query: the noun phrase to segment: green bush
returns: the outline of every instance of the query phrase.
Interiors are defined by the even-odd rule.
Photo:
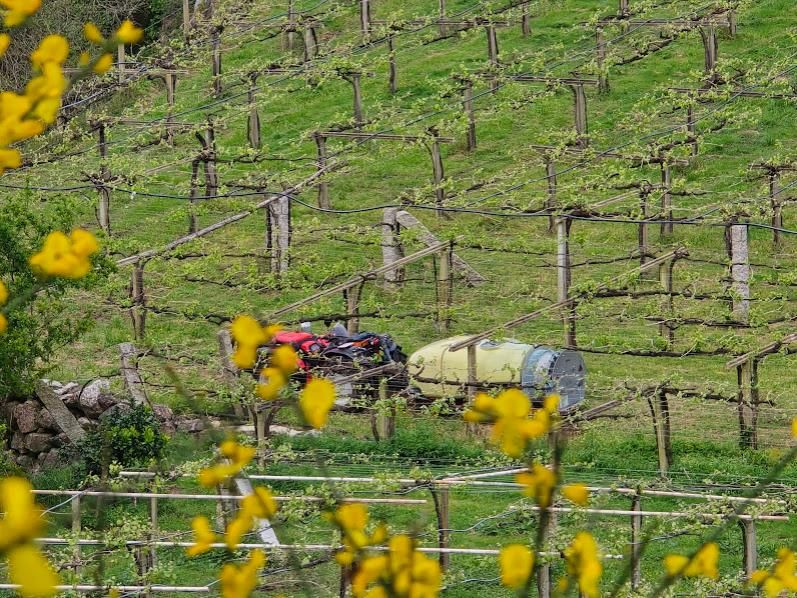
[[[86,474],[99,474],[112,463],[129,468],[147,467],[163,458],[168,439],[160,430],[160,425],[155,415],[147,405],[131,405],[129,409],[115,408],[105,414],[96,430],[86,436],[84,440],[73,448],[74,456],[84,464]]]

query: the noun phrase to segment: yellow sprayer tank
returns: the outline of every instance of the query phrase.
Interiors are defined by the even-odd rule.
[[[513,339],[505,339],[500,341],[484,340],[476,345],[476,374],[477,382],[486,386],[518,386],[534,399],[552,392],[557,392],[561,395],[560,411],[568,411],[584,400],[585,390],[586,368],[581,354],[575,351],[554,349],[545,346],[524,344]],[[412,383],[425,397],[433,398],[462,396],[465,392],[465,384],[468,378],[467,365],[467,348],[452,352],[448,350],[450,346],[469,337],[459,336],[437,341],[420,349],[409,357],[408,368]]]

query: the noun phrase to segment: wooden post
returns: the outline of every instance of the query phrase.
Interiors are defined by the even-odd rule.
[[[81,503],[79,494],[72,497],[71,503],[72,531],[76,539],[79,539],[82,527],[81,518]],[[80,562],[82,561],[81,548],[77,542],[73,550],[73,557],[76,562],[74,569],[76,576],[79,576],[81,567]]]
[[[212,119],[208,117],[208,126],[204,135],[204,152],[205,190],[206,199],[214,198],[218,192],[218,177],[216,167],[216,156],[215,129]]]
[[[158,521],[158,501],[157,497],[150,497],[150,530],[149,535],[152,542],[150,546],[150,563],[153,568],[157,565],[157,553],[156,546],[154,542],[157,539],[159,526]]]
[[[735,9],[731,8],[726,11],[728,26],[730,37],[734,38],[737,34],[737,17]]]
[[[658,390],[654,396],[648,398],[649,405],[651,409],[652,418],[656,442],[659,471],[660,476],[664,478],[668,477],[671,453],[670,442],[670,436],[669,409],[666,394],[663,390]]]
[[[549,211],[548,224],[548,231],[553,232],[555,221],[552,211],[556,205],[557,187],[557,175],[554,162],[550,155],[546,154],[545,157],[545,162],[547,185],[547,194],[545,204],[545,208]]]
[[[167,110],[167,115],[165,123],[166,129],[166,135],[167,141],[170,145],[174,145],[174,123],[173,116],[175,104],[176,77],[176,73],[172,72],[165,72],[163,77],[166,90]]]
[[[450,523],[449,518],[450,500],[449,487],[445,485],[432,486],[431,491],[435,507],[438,527],[438,544],[439,548],[449,548],[450,536]],[[450,553],[444,552],[439,552],[439,561],[441,568],[444,572],[450,567]]]
[[[757,537],[755,524],[755,520],[752,519],[738,520],[742,532],[743,548],[743,566],[746,580],[749,580],[753,573],[757,568]]]
[[[757,449],[758,383],[758,359],[752,358],[737,367],[738,401],[738,413],[740,433],[739,443],[741,448]]]
[[[322,136],[319,132],[314,133],[314,137],[317,147],[317,167],[320,172],[326,168],[326,137]],[[329,199],[328,185],[322,176],[317,186],[318,190],[318,206],[324,209],[328,209],[331,207]]]
[[[307,62],[318,56],[319,52],[317,34],[315,30],[315,27],[312,21],[304,22],[304,27],[303,31],[304,35],[304,61]]]
[[[249,76],[250,85],[247,94],[249,110],[247,125],[247,135],[250,146],[254,149],[260,149],[262,145],[261,138],[261,124],[256,101],[257,79],[257,73],[253,72]]]
[[[395,435],[396,413],[396,409],[395,405],[388,406],[389,393],[388,378],[381,378],[379,384],[379,400],[380,404],[379,408],[374,415],[374,436],[377,441],[387,440],[391,439]]]
[[[750,294],[749,282],[751,273],[749,259],[748,234],[748,226],[744,224],[731,224],[730,229],[731,262],[732,296],[732,315],[735,320],[743,324],[749,324]]]
[[[394,36],[390,35],[387,40],[388,54],[389,84],[389,90],[391,95],[395,95],[397,92],[397,68],[395,46]]]
[[[436,212],[438,217],[442,217],[446,215],[442,209],[444,206],[446,195],[445,189],[443,188],[444,176],[444,169],[438,136],[435,132],[431,147],[431,153],[433,173],[433,181],[435,189],[435,194],[436,204],[438,208]]]
[[[126,55],[124,43],[117,46],[117,70],[118,80],[121,85],[125,81],[126,69]]]
[[[780,171],[776,169],[769,172],[769,193],[772,211],[772,218],[771,222],[773,229],[773,245],[776,250],[780,249],[782,241],[782,233],[780,229],[783,228],[782,205],[780,178]]]
[[[531,23],[529,11],[529,6],[528,2],[523,4],[521,11],[521,30],[523,37],[528,37],[531,33]]]
[[[468,120],[467,147],[468,151],[473,151],[477,148],[476,125],[473,101],[473,82],[469,79],[463,79],[463,106]]]
[[[712,84],[716,83],[717,78],[716,67],[718,51],[718,45],[715,26],[709,23],[699,28],[704,46],[704,72],[706,76],[707,83]]]
[[[370,0],[360,0],[359,4],[360,8],[360,23],[361,33],[365,38],[370,34],[371,26],[371,17]]]
[[[574,108],[576,139],[576,145],[580,148],[586,148],[589,144],[588,131],[587,108],[585,89],[584,84],[580,83],[570,86],[574,96]]]
[[[492,24],[488,24],[485,28],[487,39],[488,58],[491,66],[497,70],[500,64],[499,59],[499,51],[496,27]],[[498,83],[496,77],[491,77],[490,84],[493,94],[498,88]]]
[[[388,266],[405,256],[401,245],[399,236],[400,226],[396,217],[401,208],[387,208],[383,211],[382,232],[382,243],[383,265]],[[400,287],[404,278],[404,268],[398,268],[396,269],[387,271],[384,275],[385,287],[390,290],[394,290]]]
[[[661,224],[660,235],[673,235],[673,214],[671,188],[672,182],[670,165],[663,158],[660,164],[661,170],[661,176],[663,191],[661,202],[661,209],[664,220]]]
[[[144,384],[138,371],[138,352],[135,346],[131,343],[123,343],[119,345],[121,362],[121,372],[125,388],[132,398],[135,404],[150,404],[144,388]]]
[[[627,16],[630,14],[629,7],[629,0],[619,0],[619,15],[622,16]]]
[[[191,26],[190,0],[182,0],[182,25],[184,38],[188,40],[190,32]]]
[[[696,127],[694,113],[694,107],[690,104],[687,109],[687,131],[692,140],[692,147],[691,154],[693,157],[698,155],[698,141],[696,133]]]
[[[438,0],[438,19],[442,21],[442,20],[446,18],[446,0]],[[445,24],[439,22],[438,27],[439,36],[444,37],[447,33],[447,28]]]
[[[364,123],[361,86],[361,73],[357,72],[353,72],[349,74],[349,80],[352,85],[353,91],[353,112],[355,128],[359,130]]]
[[[642,528],[643,516],[635,514],[631,516],[631,535],[630,539],[631,549],[631,584],[632,590],[637,591],[641,584],[641,570],[642,540]],[[638,512],[641,511],[641,496],[637,492],[632,498],[631,510]]]
[[[134,263],[131,279],[131,293],[132,305],[130,312],[133,328],[134,338],[137,340],[145,338],[146,318],[146,297],[144,287],[144,263],[138,261]]]
[[[676,260],[672,259],[664,263],[660,267],[659,274],[662,287],[665,293],[662,312],[663,318],[672,318],[674,315],[673,278],[673,272]],[[659,323],[659,333],[666,341],[666,346],[668,350],[672,349],[674,342],[675,330],[673,324],[669,322],[663,321]]]
[[[222,81],[221,76],[222,72],[221,51],[221,36],[222,26],[216,26],[211,30],[212,56],[212,73],[214,97],[219,98],[222,93]]]
[[[110,237],[111,233],[110,208],[111,196],[111,190],[104,184],[109,181],[111,177],[107,161],[108,153],[108,146],[106,132],[106,125],[103,121],[98,124],[98,147],[100,158],[100,174],[101,184],[98,188],[99,196],[98,218],[101,229]]]
[[[608,76],[605,63],[606,59],[606,45],[604,35],[604,31],[602,27],[596,27],[596,58],[598,74],[598,89],[599,93],[604,94],[609,91],[609,85]]]
[[[290,198],[282,194],[267,207],[267,214],[270,221],[271,235],[271,271],[281,275],[287,273],[290,265],[290,248],[292,237],[291,206]]]
[[[640,221],[638,225],[638,249],[640,256],[640,266],[644,266],[648,262],[649,256],[649,226],[647,221],[648,217],[648,201],[651,188],[649,184],[643,184],[640,188]],[[641,277],[645,278],[645,272],[642,272]]]
[[[448,246],[439,253],[439,260],[437,286],[437,297],[438,301],[437,314],[437,327],[439,332],[444,333],[448,333],[450,328],[451,320],[450,310],[452,303],[453,280],[452,269],[453,241]]]
[[[294,50],[295,41],[294,43],[297,20],[296,19],[296,13],[294,5],[294,0],[288,0],[288,8],[287,12],[288,18],[288,26],[285,31],[285,49],[290,52]]]
[[[557,301],[562,302],[569,298],[571,279],[571,262],[569,248],[569,234],[572,221],[566,217],[556,219],[557,241],[557,286],[558,294]],[[561,316],[564,328],[564,342],[567,347],[577,347],[575,311],[575,302],[573,301],[562,308]]]
[[[353,336],[359,332],[359,306],[361,299],[364,286],[364,282],[344,291],[346,301],[348,318],[347,329],[349,335]]]
[[[195,233],[198,229],[198,224],[197,220],[196,207],[198,192],[198,178],[200,159],[193,159],[191,165],[191,174],[189,196],[189,234]]]
[[[239,371],[233,360],[233,344],[230,332],[226,329],[220,329],[217,334],[217,337],[222,368],[222,376],[225,384],[230,391],[234,393],[238,389],[239,383],[238,377]],[[238,397],[234,397],[232,403],[233,410],[236,417],[243,420],[245,416],[245,411],[241,401]]]
[[[539,598],[551,598],[552,594],[551,569],[550,563],[544,562],[538,566],[537,575],[537,586]]]

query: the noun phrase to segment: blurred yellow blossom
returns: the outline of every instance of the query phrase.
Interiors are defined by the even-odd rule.
[[[280,369],[272,367],[267,367],[261,373],[261,382],[257,387],[257,393],[263,400],[268,401],[276,399],[279,395],[281,391],[287,384],[288,380],[284,373]]]
[[[534,553],[529,547],[521,544],[513,544],[502,547],[499,558],[501,577],[501,583],[505,586],[514,590],[518,590],[524,587],[528,581],[532,573],[534,565]]]
[[[587,598],[597,598],[600,594],[599,585],[603,570],[603,566],[599,557],[597,544],[590,533],[582,531],[577,533],[570,545],[564,551],[567,578],[560,581],[560,585],[563,590],[567,589],[570,579],[576,583],[580,592]]]
[[[118,41],[124,44],[136,44],[143,38],[144,32],[141,28],[136,27],[130,20],[125,20],[117,30],[115,36]]]
[[[225,564],[221,571],[220,579],[221,585],[221,591],[223,598],[247,598],[258,585],[258,579],[260,570],[264,567],[266,560],[265,554],[260,550],[253,550],[247,562],[240,567],[233,564]]]
[[[298,355],[291,345],[287,344],[283,344],[274,349],[270,356],[270,362],[271,366],[280,370],[286,375],[289,375],[296,371],[298,367]]]
[[[437,560],[428,557],[415,549],[415,541],[407,535],[397,535],[390,539],[387,555],[371,556],[356,564],[352,580],[352,592],[355,598],[380,598],[384,597],[417,598],[431,598],[438,595],[442,579],[441,569]],[[370,585],[376,586],[369,590]]]
[[[12,583],[21,585],[19,592],[23,597],[42,598],[55,595],[56,591],[55,587],[59,582],[58,576],[40,550],[34,544],[25,544],[12,548],[7,555],[9,574]]]
[[[794,593],[797,592],[797,576],[795,576],[795,568],[797,568],[797,555],[792,551],[787,548],[781,548],[778,552],[778,559],[770,570],[756,570],[750,577],[750,583],[759,586],[768,598],[777,598],[782,592],[787,591]]]
[[[11,41],[10,35],[6,33],[2,33],[0,36],[0,57],[4,55],[10,45]]]
[[[302,413],[307,424],[317,429],[321,429],[326,425],[329,412],[334,404],[335,398],[335,387],[333,383],[328,380],[321,378],[313,378],[308,382],[300,394],[299,403]]]
[[[666,556],[664,560],[665,568],[669,576],[674,577],[678,576],[691,577],[704,577],[712,579],[717,579],[719,575],[718,569],[719,549],[718,545],[712,541],[703,545],[691,558],[686,556],[674,554]]]
[[[589,502],[589,491],[586,485],[582,484],[572,484],[563,486],[561,490],[562,496],[568,500],[580,506],[586,506]]]
[[[30,264],[39,273],[50,276],[76,279],[86,276],[91,270],[90,256],[97,252],[98,245],[93,235],[89,232],[77,229],[70,236],[58,231],[49,234],[41,251],[30,258]]]
[[[386,527],[380,524],[370,536],[366,530],[369,519],[367,508],[361,503],[346,503],[341,505],[333,512],[326,512],[324,517],[337,526],[341,533],[343,548],[336,553],[335,557],[338,563],[345,566],[351,565],[361,550],[367,547],[381,544],[386,541],[388,536]]]
[[[31,55],[31,61],[34,67],[42,70],[47,63],[53,63],[60,66],[66,61],[69,53],[69,44],[65,37],[57,34],[51,34],[43,38],[36,49]]]
[[[98,45],[103,44],[105,40],[102,34],[97,26],[94,23],[88,22],[84,24],[83,31],[84,36],[86,40],[94,44]]]
[[[113,54],[105,52],[96,61],[93,66],[93,71],[97,74],[103,74],[110,70],[113,65]]]
[[[0,4],[6,11],[4,17],[4,23],[6,27],[14,27],[20,25],[29,17],[37,12],[41,4],[41,0],[0,0]]]
[[[4,305],[8,300],[9,294],[7,287],[4,282],[0,279],[0,305]]]
[[[256,319],[249,315],[244,314],[236,317],[231,324],[231,334],[236,344],[236,347],[233,359],[238,368],[247,369],[254,366],[256,359],[256,354],[257,348],[270,340],[266,330],[260,324]]]
[[[186,554],[190,557],[196,556],[204,553],[210,550],[213,543],[218,539],[211,527],[208,518],[203,516],[195,516],[191,524],[195,538],[195,544],[186,549]]]
[[[552,470],[539,463],[534,463],[527,472],[523,472],[516,475],[516,482],[524,486],[523,493],[527,496],[534,498],[540,508],[547,508],[551,505],[552,497],[557,481],[557,476]]]
[[[225,540],[229,549],[234,550],[240,542],[242,537],[252,529],[258,519],[270,519],[277,511],[278,506],[270,491],[263,487],[256,487],[253,494],[248,495],[242,499],[240,507],[236,516],[227,527],[226,531]]]

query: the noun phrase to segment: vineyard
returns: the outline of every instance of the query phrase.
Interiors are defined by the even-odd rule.
[[[372,520],[415,535],[420,551],[441,563],[443,596],[513,596],[501,583],[498,554],[508,542],[529,543],[540,526],[550,528],[527,595],[560,596],[567,546],[577,530],[590,529],[602,554],[606,589],[621,580],[616,596],[657,595],[665,555],[695,551],[710,539],[721,547],[718,579],[676,579],[667,595],[729,596],[758,595],[746,582],[792,541],[797,465],[781,462],[794,447],[797,292],[797,151],[794,123],[797,77],[793,5],[785,0],[618,0],[403,0],[187,0],[169,3],[160,28],[139,45],[119,45],[111,72],[82,80],[66,97],[56,126],[25,144],[23,165],[0,175],[3,203],[56,220],[69,211],[102,242],[99,282],[70,290],[57,321],[87,323],[77,339],[54,349],[35,389],[41,408],[23,422],[28,397],[6,398],[8,470],[28,473],[52,523],[37,541],[59,572],[64,593],[220,594],[217,569],[259,547],[269,556],[255,595],[348,596],[352,579],[334,556],[342,535],[320,512],[334,504],[365,504]],[[230,325],[239,314],[322,335],[336,321],[353,333],[391,335],[407,356],[440,339],[457,337],[450,350],[468,363],[456,396],[420,398],[404,368],[335,371],[335,385],[357,389],[357,400],[338,402],[323,430],[312,430],[287,403],[252,401],[255,379],[236,364]],[[588,507],[560,500],[548,508],[524,496],[514,474],[527,471],[521,461],[495,448],[484,425],[468,423],[461,417],[484,386],[477,378],[477,346],[489,338],[580,352],[586,365],[585,400],[562,416],[564,478],[589,487]],[[169,438],[157,465],[116,463],[93,469],[62,445],[82,442],[121,398],[151,407]],[[280,508],[274,520],[262,518],[232,553],[219,538],[204,555],[189,559],[192,517],[205,514],[219,533],[233,519],[254,485],[268,484]],[[195,478],[229,433],[258,451],[251,465],[225,489],[207,491]]]

